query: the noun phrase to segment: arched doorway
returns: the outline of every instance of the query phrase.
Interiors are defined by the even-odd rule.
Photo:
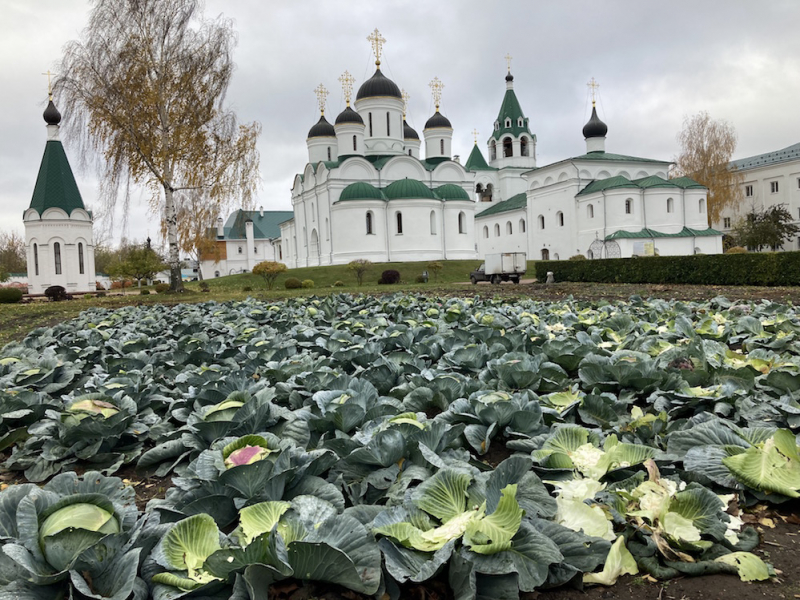
[[[314,261],[319,263],[319,252],[320,254],[319,245],[319,240],[317,230],[313,229],[311,234],[310,249],[310,260]]]
[[[541,251],[541,259],[544,260],[550,260],[549,251],[548,249],[544,248]]]

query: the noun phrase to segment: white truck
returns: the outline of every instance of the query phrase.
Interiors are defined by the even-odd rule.
[[[526,271],[527,265],[526,253],[522,252],[512,252],[510,253],[486,254],[484,262],[474,271],[470,272],[470,280],[472,284],[476,284],[480,281],[488,281],[494,284],[498,284],[502,281],[511,281],[516,284],[519,284],[520,280]]]

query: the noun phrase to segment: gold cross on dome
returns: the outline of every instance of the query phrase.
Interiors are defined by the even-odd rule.
[[[376,57],[376,66],[380,66],[380,57],[383,44],[386,42],[386,39],[382,37],[380,33],[377,28],[366,38],[371,44]]]
[[[325,105],[326,103],[326,99],[329,94],[328,90],[321,84],[316,88],[315,88],[314,92],[317,97],[320,110],[322,115],[324,116]]]
[[[472,133],[474,137],[474,143],[477,144],[477,141],[479,133],[477,130],[478,129],[473,129]]]
[[[587,85],[591,90],[592,100],[593,106],[595,106],[596,98],[596,91],[598,87],[599,89],[599,85],[595,80],[593,76],[590,81]]]
[[[51,81],[51,75],[55,75],[48,70],[46,73],[41,73],[41,75],[46,75],[48,78],[48,90],[49,100],[53,100],[52,88]]]
[[[436,109],[437,112],[439,109],[444,84],[440,81],[438,77],[434,77],[434,78],[429,84],[430,89],[431,87],[432,94]]]
[[[407,112],[408,100],[409,102],[410,96],[404,88],[401,92],[401,96],[403,100],[403,118],[405,119]]]
[[[343,93],[346,101],[346,104],[349,108],[353,89],[353,85],[356,79],[346,70],[338,79],[342,86]]]
[[[505,57],[504,57],[507,62],[507,68],[509,73],[510,73],[510,69],[512,57],[508,52]]]

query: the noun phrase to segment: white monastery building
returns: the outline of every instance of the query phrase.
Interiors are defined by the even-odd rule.
[[[752,210],[760,211],[778,205],[784,205],[793,217],[794,225],[800,225],[800,142],[783,149],[730,162],[730,167],[739,171],[743,176],[741,187],[743,201],[738,206],[727,207],[721,211],[719,222],[713,224],[725,234],[730,234],[736,223]],[[800,250],[800,238],[794,241],[785,243],[782,249],[786,251],[793,250]]]
[[[436,108],[420,135],[406,123],[407,95],[380,71],[380,53],[384,40],[376,29],[368,38],[376,54],[376,73],[359,87],[351,107],[354,79],[347,71],[340,77],[346,105],[331,124],[325,117],[325,87],[316,88],[322,116],[307,135],[308,163],[295,177],[291,194],[292,214],[274,212],[280,233],[269,240],[272,255],[260,254],[254,260],[282,260],[289,268],[346,263],[362,258],[375,262],[477,259],[488,253],[525,251],[530,259],[566,259],[578,253],[592,259],[652,254],[679,255],[722,252],[722,233],[709,227],[706,205],[707,188],[687,178],[668,179],[669,162],[606,152],[607,127],[598,117],[593,101],[592,117],[582,130],[587,152],[540,168],[536,161],[536,138],[516,96],[509,65],[502,102],[487,143],[488,163],[476,143],[463,166],[452,154],[453,125],[440,111],[443,84],[436,78],[430,83]],[[233,220],[254,216],[240,211],[218,226],[217,240],[225,245],[229,262],[231,246],[249,248],[253,240],[231,225]],[[203,261],[204,277],[227,273],[225,264]]]
[[[83,202],[59,136],[59,126],[61,115],[54,105],[51,97],[43,115],[47,128],[47,139],[45,149],[30,205],[23,215],[26,242],[28,293],[41,294],[50,286],[61,286],[70,294],[96,291],[96,284],[91,212],[87,210]]]

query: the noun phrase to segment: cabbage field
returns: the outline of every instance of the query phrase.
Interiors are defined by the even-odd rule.
[[[335,295],[272,302],[258,301],[87,310],[74,320],[39,330],[0,351],[0,450],[19,481],[0,492],[0,597],[25,600],[72,598],[163,600],[182,598],[268,600],[272,584],[286,580],[333,584],[354,593],[349,597],[406,598],[411,586],[445,581],[454,599],[517,599],[521,593],[573,585],[613,585],[622,575],[647,574],[659,580],[723,572],[750,582],[775,578],[774,567],[752,552],[760,537],[743,519],[748,506],[777,505],[800,496],[800,393],[799,316],[794,307],[768,302],[630,300],[621,304],[398,295],[379,297]],[[140,511],[129,478],[135,466],[138,477],[171,477],[171,487]]]

